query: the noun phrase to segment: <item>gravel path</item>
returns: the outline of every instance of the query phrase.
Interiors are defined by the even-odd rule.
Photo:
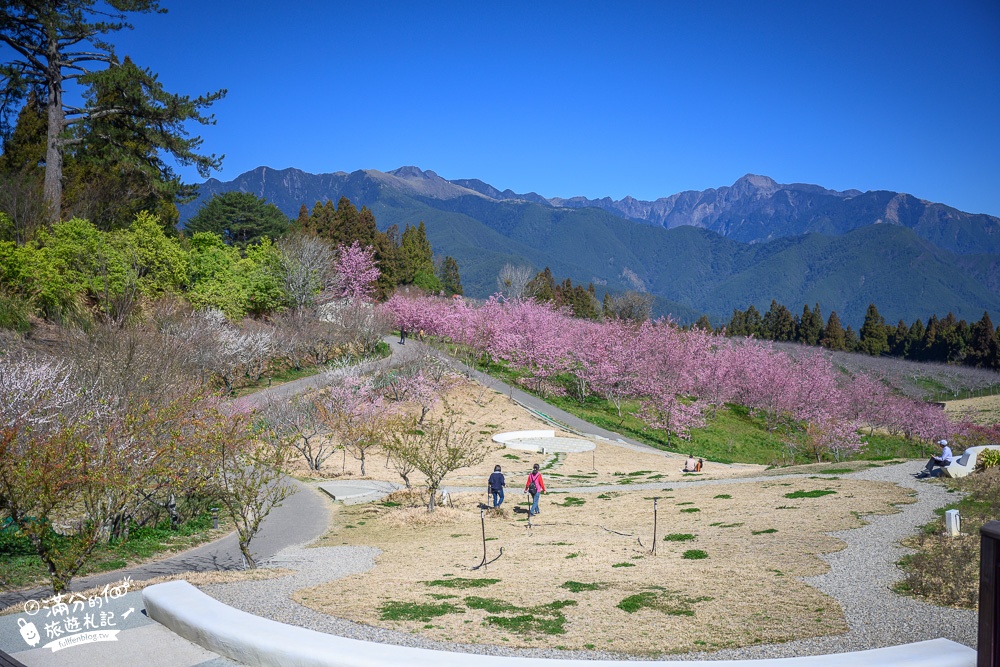
[[[754,659],[856,651],[944,637],[972,647],[976,646],[977,616],[975,612],[934,606],[892,593],[891,587],[902,575],[894,563],[907,552],[897,542],[915,533],[915,529],[933,518],[933,511],[954,499],[941,485],[919,481],[911,476],[922,464],[914,462],[863,470],[843,477],[896,483],[916,491],[916,503],[900,506],[897,514],[866,517],[868,524],[860,528],[830,533],[846,542],[845,550],[820,556],[831,565],[829,572],[805,581],[838,600],[843,607],[850,630],[846,634],[708,653],[671,656],[671,660]],[[201,589],[224,603],[267,618],[341,636],[370,641],[481,654],[610,659],[627,656],[598,652],[569,652],[552,649],[511,649],[499,646],[471,645],[433,641],[411,634],[364,625],[322,614],[291,601],[290,596],[294,591],[371,569],[380,550],[369,547],[330,547],[314,549],[295,547],[283,550],[266,564],[297,570],[296,574],[275,580],[206,586]],[[723,484],[731,480],[712,481]]]

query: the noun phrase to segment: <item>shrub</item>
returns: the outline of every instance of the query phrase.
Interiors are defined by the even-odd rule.
[[[975,468],[976,472],[982,472],[989,468],[1000,466],[1000,450],[992,449],[988,449],[980,452],[977,458],[976,466]]]

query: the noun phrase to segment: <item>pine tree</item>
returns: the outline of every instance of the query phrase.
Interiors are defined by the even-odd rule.
[[[846,342],[845,333],[836,311],[832,310],[823,333],[820,343],[824,348],[841,351],[846,349]]]
[[[457,261],[450,256],[446,256],[441,265],[440,278],[444,290],[447,296],[456,295],[464,295]]]
[[[869,304],[864,322],[861,329],[858,350],[873,356],[880,355],[888,350],[887,334],[884,319],[879,313],[874,304]]]
[[[797,340],[807,345],[817,345],[823,333],[823,324],[819,304],[816,304],[815,311],[809,310],[808,303],[804,306],[798,330]]]
[[[996,332],[988,312],[984,312],[983,317],[977,322],[973,324],[970,330],[970,340],[967,358],[969,363],[978,367],[997,368],[997,360],[1000,353],[1000,342],[997,338]]]
[[[192,120],[205,125],[214,123],[213,117],[201,113],[226,94],[224,90],[194,98],[168,93],[152,72],[118,60],[108,35],[131,27],[128,15],[162,12],[156,0],[117,0],[99,3],[94,0],[53,0],[45,2],[7,2],[0,4],[0,41],[10,47],[7,61],[0,63],[3,102],[0,106],[0,126],[6,125],[7,115],[18,109],[30,90],[38,94],[47,115],[44,194],[51,222],[58,222],[62,209],[65,150],[96,138],[105,143],[104,158],[129,167],[131,176],[150,169],[160,171],[160,183],[175,183],[175,178],[160,156],[167,152],[182,164],[195,166],[203,178],[219,167],[222,159],[198,154],[201,138],[189,135],[184,126]],[[104,106],[110,90],[116,91],[114,106]],[[90,134],[96,124],[116,131]],[[73,83],[84,87],[81,91],[66,90]],[[83,98],[82,104],[72,97]]]
[[[900,319],[895,329],[890,331],[888,337],[889,353],[894,356],[902,358],[906,358],[909,339],[909,330],[903,319]]]
[[[545,267],[545,269],[537,274],[528,284],[525,292],[539,302],[551,302],[556,301],[556,284],[552,273],[549,267]]]
[[[849,324],[845,331],[844,340],[844,350],[851,352],[858,351],[859,343],[858,335]]]
[[[776,300],[772,300],[771,306],[763,318],[761,328],[761,335],[766,338],[776,341],[790,341],[795,339],[795,321],[789,310],[783,305],[777,303]]]
[[[434,270],[432,249],[426,237],[426,229],[422,220],[417,227],[406,226],[402,234],[400,247],[401,253],[401,261],[400,280],[401,284],[412,284],[426,281],[427,277],[436,279]]]
[[[746,311],[744,320],[746,336],[762,336],[762,318],[759,312],[752,303]]]

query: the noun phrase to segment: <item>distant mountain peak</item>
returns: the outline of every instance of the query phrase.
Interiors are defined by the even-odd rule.
[[[436,173],[430,170],[424,171],[415,166],[403,166],[394,170],[387,172],[389,174],[405,180],[414,179],[430,180],[439,177]]]
[[[736,181],[733,187],[740,185],[748,185],[758,189],[774,191],[781,187],[775,180],[767,176],[748,173]]]

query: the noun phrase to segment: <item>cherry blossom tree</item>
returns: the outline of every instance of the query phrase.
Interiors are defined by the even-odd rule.
[[[362,247],[358,241],[354,241],[350,246],[338,245],[337,256],[334,266],[334,272],[336,276],[336,286],[333,291],[337,297],[363,300],[370,300],[374,294],[376,282],[380,274],[377,264],[374,258],[375,250],[372,246]]]

